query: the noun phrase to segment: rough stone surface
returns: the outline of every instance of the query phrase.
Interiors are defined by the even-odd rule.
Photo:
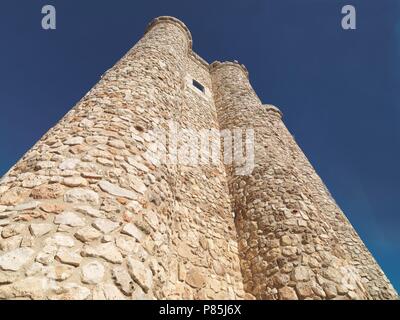
[[[73,238],[70,236],[66,234],[62,233],[57,233],[52,236],[48,238],[45,240],[45,244],[49,245],[53,245],[63,247],[73,247],[75,243]]]
[[[77,267],[81,264],[82,258],[79,253],[70,250],[64,249],[66,248],[60,248],[55,257],[59,262]]]
[[[32,236],[36,237],[40,237],[50,232],[54,227],[54,225],[49,223],[34,223],[36,224],[31,224],[30,227],[29,226]]]
[[[42,300],[46,298],[46,289],[48,286],[48,280],[43,277],[27,277],[8,285],[0,286],[0,299],[21,298],[36,300]]]
[[[55,265],[57,266],[52,266],[47,269],[46,272],[46,276],[50,279],[58,281],[63,281],[71,277],[74,271],[74,267],[73,266],[65,265]]]
[[[77,189],[72,189],[67,192],[64,197],[64,201],[68,203],[80,203],[85,204],[87,203],[95,205],[99,204],[99,196],[97,193],[92,190],[87,189],[75,188]]]
[[[84,187],[88,185],[88,183],[86,179],[79,177],[68,177],[63,179],[63,183],[65,186],[72,187]]]
[[[0,299],[92,299],[96,300],[133,299],[398,299],[397,294],[336,203],[284,124],[279,110],[271,105],[263,105],[252,88],[245,67],[236,62],[216,62],[210,65],[193,51],[191,34],[182,22],[170,17],[160,17],[152,22],[142,39],[112,68],[106,72],[96,86],[12,168],[0,181]],[[254,129],[254,169],[239,173],[235,163],[225,165],[221,162],[185,163],[186,156],[162,164],[154,151],[155,147],[166,150],[174,144],[155,135],[160,129],[168,133],[173,125],[193,132],[214,129],[218,143],[223,134],[238,128]],[[176,143],[180,150],[185,150],[187,139],[196,138],[194,132]],[[193,79],[205,86],[203,92],[193,86]]]
[[[29,196],[30,191],[27,189],[19,187],[14,187],[0,195],[0,205],[4,205],[8,206],[12,205],[16,205],[26,199],[27,196]]]
[[[70,212],[66,211],[56,216],[54,222],[56,224],[67,225],[73,227],[85,226],[85,222],[80,216],[73,212]]]
[[[138,228],[133,224],[126,224],[123,228],[121,232],[122,233],[131,236],[140,242],[145,236],[145,234]]]
[[[85,246],[82,252],[83,257],[84,256],[91,257],[97,257],[102,258],[107,261],[113,263],[117,264],[122,263],[123,259],[121,254],[117,247],[114,244],[110,243],[104,243],[106,244],[102,244],[95,246]]]
[[[120,288],[123,293],[128,296],[132,294],[134,288],[133,284],[133,280],[125,268],[120,266],[116,266],[118,267],[113,268],[112,273],[115,280],[116,285]]]
[[[75,237],[83,242],[89,242],[94,241],[100,238],[102,235],[101,233],[92,227],[85,227],[80,229],[75,233]]]
[[[103,219],[99,218],[94,220],[93,225],[95,228],[103,232],[104,233],[109,233],[113,231],[119,227],[119,223],[115,222],[112,221],[108,219]]]
[[[83,206],[78,206],[74,207],[75,211],[79,212],[80,213],[85,214],[91,217],[96,217],[96,218],[104,216],[103,215],[103,213],[96,209],[92,207],[88,206],[81,205]]]
[[[25,226],[23,225],[7,225],[2,229],[1,236],[5,239],[21,234],[25,229]]]
[[[292,275],[292,280],[293,280],[297,282],[304,281],[308,281],[310,278],[310,272],[308,268],[303,266],[299,266],[294,269]]]
[[[31,197],[35,199],[46,199],[44,200],[51,199],[56,199],[62,196],[64,191],[63,187],[59,184],[58,183],[54,184],[44,184],[33,189],[31,193]]]
[[[66,159],[59,165],[59,169],[64,170],[74,170],[79,163],[80,163],[80,159]]]
[[[99,186],[103,191],[113,195],[115,196],[128,198],[129,199],[135,199],[136,197],[134,192],[118,187],[120,186],[114,185],[112,184],[107,181],[101,181],[100,183],[99,181]]]
[[[127,261],[130,275],[131,275],[133,279],[143,290],[146,294],[149,291],[152,286],[153,280],[152,272],[151,272],[150,268],[146,267],[142,262],[135,259],[131,257],[128,257]]]
[[[99,261],[94,261],[87,264],[82,267],[82,281],[83,283],[92,284],[96,284],[100,283],[103,279],[105,274],[105,270],[104,265],[98,262]]]
[[[73,137],[68,139],[63,143],[66,145],[78,145],[83,143],[84,142],[84,138],[82,137]]]
[[[206,281],[205,277],[204,276],[201,272],[201,271],[196,268],[190,269],[186,276],[186,282],[191,286],[195,288],[202,288],[204,285]]]
[[[124,296],[114,284],[110,283],[106,283],[98,286],[94,289],[93,296],[93,300],[125,300]]]
[[[6,253],[0,256],[0,269],[7,271],[7,270],[12,271],[17,271],[23,266],[30,260],[34,253],[34,250],[33,250],[29,248],[20,248]]]
[[[31,201],[29,202],[20,204],[15,206],[13,209],[15,211],[33,210],[39,206],[40,202],[36,201]]]
[[[61,293],[51,297],[51,299],[64,300],[85,300],[89,298],[91,294],[91,290],[90,289],[86,287],[73,282],[69,282],[62,285],[60,291]]]
[[[284,287],[278,290],[279,294],[279,299],[284,300],[298,300],[298,298],[294,289],[290,287]]]

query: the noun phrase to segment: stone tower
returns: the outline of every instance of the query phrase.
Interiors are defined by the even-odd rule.
[[[283,124],[280,111],[271,105],[263,105],[250,85],[246,68],[235,62],[216,62],[210,65],[192,51],[192,35],[182,22],[172,17],[159,17],[150,24],[144,36],[55,127],[50,130],[0,181],[0,299],[28,298],[33,299],[333,299],[396,299],[397,294]],[[161,138],[153,132],[183,130],[187,139],[197,138],[193,132],[211,131],[219,141],[223,132],[232,132],[238,128],[251,128],[254,133],[254,169],[246,174],[237,175],[233,162],[185,163],[179,152],[185,143]],[[155,136],[157,150],[169,151],[161,162],[154,152]]]

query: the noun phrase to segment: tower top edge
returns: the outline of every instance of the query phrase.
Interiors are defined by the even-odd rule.
[[[152,20],[148,25],[145,31],[145,34],[151,30],[155,25],[162,23],[170,23],[175,25],[179,28],[184,31],[184,32],[187,36],[188,42],[188,56],[199,62],[202,66],[208,69],[210,64],[195,52],[193,50],[193,39],[190,31],[186,24],[177,18],[170,16],[161,16]]]
[[[219,62],[221,61],[216,61],[211,64],[210,65],[210,72],[212,72],[218,69],[226,66],[230,66],[235,67],[241,70],[245,74],[248,79],[249,77],[249,73],[247,69],[244,65],[239,63],[238,61],[234,60],[233,62],[229,61]]]
[[[192,50],[193,42],[192,36],[190,31],[186,25],[180,20],[174,17],[170,16],[161,16],[152,20],[148,25],[145,31],[145,34],[151,30],[155,25],[162,23],[170,23],[175,25],[181,29],[186,33],[188,40],[189,48],[189,52]]]
[[[177,26],[186,33],[188,40],[188,53],[193,59],[197,61],[205,67],[209,69],[209,73],[221,67],[230,65],[231,66],[239,67],[245,74],[248,79],[249,77],[249,73],[246,67],[242,64],[235,60],[231,62],[232,61],[219,62],[221,61],[216,61],[210,64],[195,52],[193,50],[193,40],[192,35],[189,29],[184,22],[177,18],[172,16],[159,16],[151,21],[148,25],[145,31],[145,34],[151,30],[155,25],[162,23],[169,23],[173,24]]]

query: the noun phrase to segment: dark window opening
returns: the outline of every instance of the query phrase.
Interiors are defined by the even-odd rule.
[[[204,93],[205,91],[205,89],[203,85],[197,81],[193,79],[193,86],[197,88],[199,90]]]

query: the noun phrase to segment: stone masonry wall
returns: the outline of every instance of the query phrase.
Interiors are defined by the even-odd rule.
[[[188,53],[191,49],[191,36],[180,21],[167,18],[154,21],[146,34],[131,51],[114,66],[89,93],[12,168],[1,181],[0,198],[0,298],[61,299],[222,298],[239,298],[244,296],[233,223],[223,167],[193,169],[181,168],[175,164],[158,164],[146,152],[154,138],[148,133],[155,128],[168,129],[169,121],[174,120],[189,127],[195,123],[189,109],[198,108],[200,113],[213,107],[212,102],[204,101],[184,88]],[[204,112],[204,121],[195,121],[200,126],[205,126],[207,122],[216,124],[216,113]]]
[[[246,69],[236,63],[215,63],[210,66],[193,51],[191,34],[183,23],[173,17],[159,17],[151,23],[143,37],[56,126],[51,129],[0,181],[0,299],[255,299],[396,298],[396,293],[344,216],[285,127],[276,108],[262,105],[248,81]],[[235,176],[231,167],[209,162],[196,164],[172,161],[161,161],[150,152],[154,147],[169,151],[173,142],[156,136],[159,131],[171,132],[171,124],[179,129],[188,129],[177,149],[185,148],[187,140],[198,144],[197,131],[213,129],[219,139],[219,130],[240,127],[256,128],[256,168],[250,176]],[[204,85],[204,93],[192,85],[193,79]]]
[[[170,266],[173,275],[169,283],[171,290],[175,292],[170,298],[199,299],[232,299],[244,297],[234,222],[231,207],[224,166],[215,166],[209,163],[196,165],[189,163],[185,165],[184,161],[178,164],[175,180],[175,213],[172,218],[172,245],[175,251],[173,262]],[[205,85],[208,94],[211,87],[211,81],[208,66],[191,55],[187,55],[184,72],[181,76],[182,82],[181,95],[179,99],[181,103],[175,108],[173,121],[178,130],[187,129],[197,132],[203,129],[218,128],[217,116],[212,95],[202,93],[192,85],[193,78]],[[197,134],[188,135],[182,138],[195,139],[195,145],[198,138]],[[178,144],[178,151],[185,147],[182,140],[182,144]]]
[[[283,123],[279,110],[272,106],[262,104],[249,83],[247,71],[237,63],[216,63],[211,66],[213,78],[213,89],[221,129],[231,129],[236,127],[255,128],[255,168],[250,176],[234,176],[231,167],[227,167],[228,181],[235,213],[245,290],[260,299],[396,299],[397,294],[330,195],[310,164]]]

